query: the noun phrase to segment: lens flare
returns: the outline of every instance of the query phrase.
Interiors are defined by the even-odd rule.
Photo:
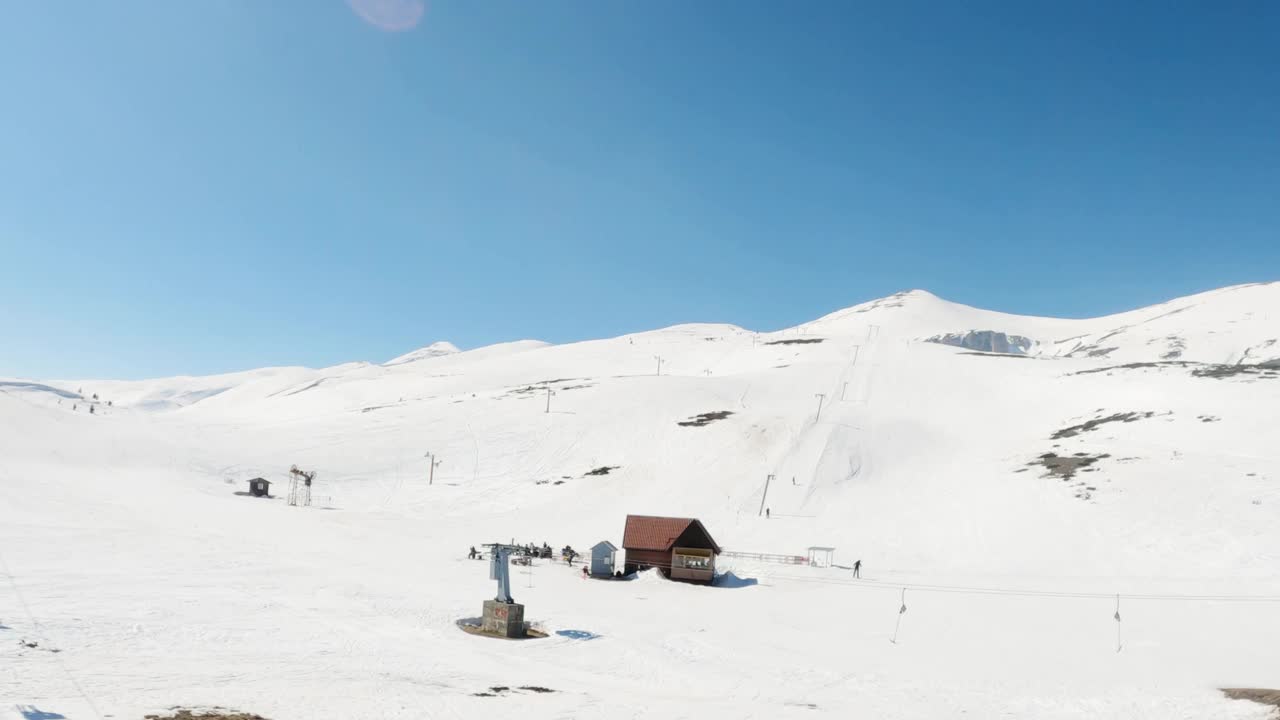
[[[390,32],[401,32],[411,30],[419,24],[425,11],[425,3],[421,0],[347,0],[348,5],[360,18],[376,28]]]

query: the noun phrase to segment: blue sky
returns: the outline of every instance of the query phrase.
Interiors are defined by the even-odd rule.
[[[725,321],[761,330],[782,327],[898,290],[919,287],[956,301],[1014,313],[1085,316],[1119,311],[1222,285],[1280,278],[1280,3],[1164,3],[617,1],[429,2],[417,28],[389,33],[366,22],[343,0],[114,1],[107,3],[6,3],[0,17],[0,375],[39,377],[137,377],[387,358],[443,338],[464,347],[529,337],[558,342],[619,334],[688,321]]]

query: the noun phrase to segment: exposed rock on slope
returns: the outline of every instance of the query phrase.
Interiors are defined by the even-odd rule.
[[[965,333],[948,333],[927,338],[927,342],[949,345],[977,351],[1010,354],[1026,354],[1034,344],[1031,339],[1017,335],[1009,335],[1003,332],[988,330],[972,330]]]

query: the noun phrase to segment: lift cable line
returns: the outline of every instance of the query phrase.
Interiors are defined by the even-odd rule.
[[[764,574],[758,580],[787,580],[871,590],[900,590],[902,600],[901,607],[905,607],[905,590],[929,592],[1019,597],[1116,600],[1120,598],[1131,600],[1207,602],[1271,602],[1280,603],[1280,595],[1215,595],[1090,593],[1080,592],[1046,591],[930,585],[904,584],[899,583],[887,584],[871,580],[863,581],[810,578],[785,574]],[[668,561],[644,561],[643,566],[651,568],[667,569],[674,566]]]
[[[1132,600],[1170,601],[1231,602],[1280,602],[1280,595],[1213,595],[1142,593],[1127,593],[1121,594],[1097,592],[1047,591],[1006,588],[995,588],[918,584],[901,584],[885,585],[874,581],[846,580],[827,578],[809,578],[791,575],[769,575],[770,579],[781,579],[832,585],[840,585],[865,589],[887,589],[898,588],[929,592],[1019,597],[1040,597],[1094,599],[1114,599],[1121,597]]]
[[[905,590],[930,592],[1017,597],[1084,599],[1117,601],[1116,613],[1118,614],[1118,599],[1156,601],[1222,602],[1271,602],[1280,603],[1280,595],[1207,595],[1143,593],[1131,594],[1075,592],[1065,591],[1045,591],[899,583],[888,584],[870,580],[842,580],[826,578],[805,577],[787,574],[764,574],[759,580],[787,580],[870,590],[886,590],[899,589],[902,597],[901,607],[905,607]],[[643,566],[664,569],[673,567],[668,561],[644,561]]]
[[[13,593],[31,625],[32,629],[40,636],[40,640],[48,647],[49,641],[40,623],[31,609],[23,592],[3,555],[0,555],[0,569],[8,580]],[[51,655],[71,686],[99,720],[103,720],[104,716],[96,704],[80,683],[63,658],[59,656],[58,651],[54,650]]]

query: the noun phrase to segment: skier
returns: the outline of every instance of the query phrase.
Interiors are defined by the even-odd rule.
[[[766,519],[770,519],[771,515],[771,512],[769,508],[766,508]]]
[[[853,568],[853,577],[860,579],[860,575],[861,559],[855,561]]]
[[[469,552],[469,559],[476,559],[478,554],[476,548],[473,546],[471,546]]]
[[[582,576],[584,580],[589,578],[589,571],[587,565],[586,567],[585,563],[582,569]]]
[[[792,479],[793,486],[797,485],[796,484],[796,479],[794,475]]]

